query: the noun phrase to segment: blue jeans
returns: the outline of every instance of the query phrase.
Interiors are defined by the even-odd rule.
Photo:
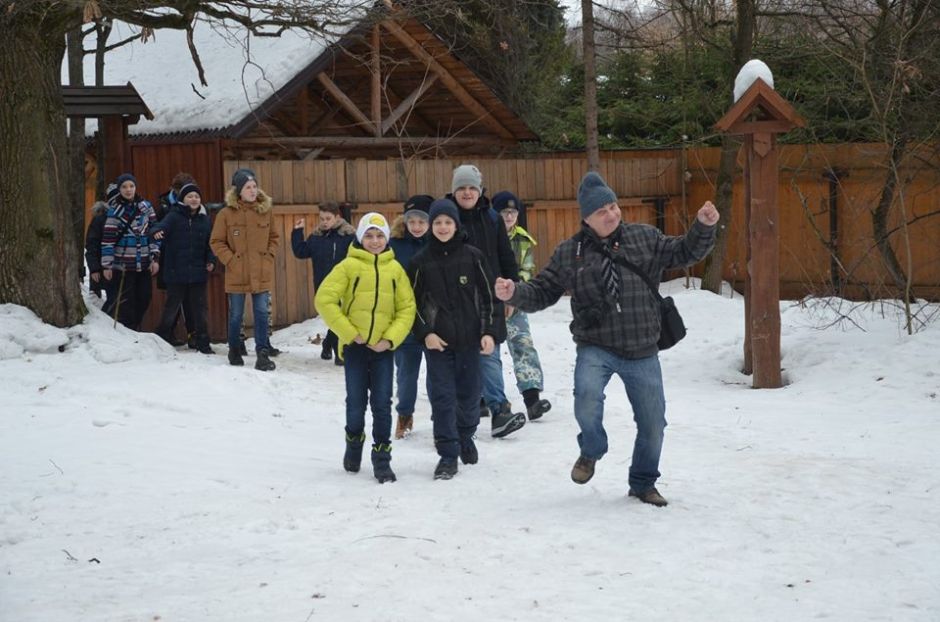
[[[488,355],[480,354],[480,361],[482,381],[482,394],[485,404],[493,414],[499,412],[501,404],[507,401],[504,390],[504,384],[501,357],[500,344],[496,344],[492,353]]]
[[[394,352],[394,359],[396,371],[396,388],[397,404],[395,410],[399,416],[412,415],[415,409],[419,374],[424,346],[410,333]]]
[[[352,343],[346,345],[343,352],[346,393],[346,433],[351,437],[362,434],[365,427],[365,412],[368,405],[372,411],[372,437],[375,444],[390,444],[392,418],[391,412],[392,389],[394,369],[394,357],[392,351],[376,352],[364,345]]]
[[[270,348],[269,335],[268,337],[269,321],[268,307],[270,292],[251,293],[254,319],[254,334],[256,351]],[[228,293],[228,345],[230,350],[239,348],[241,328],[243,319],[246,294],[242,293]]]
[[[629,484],[632,489],[642,493],[654,486],[660,475],[658,469],[666,424],[665,415],[665,401],[660,363],[657,355],[639,359],[624,359],[598,346],[578,345],[574,384],[574,402],[575,416],[581,431],[577,438],[583,456],[598,460],[608,452],[608,440],[603,424],[605,389],[612,375],[616,373],[623,382],[633,411],[637,429],[629,475]]]
[[[435,446],[440,457],[455,460],[459,455],[461,447],[470,442],[477,429],[480,419],[479,397],[481,392],[480,377],[480,356],[477,349],[453,350],[448,348],[443,351],[426,350],[429,397],[431,403]]]

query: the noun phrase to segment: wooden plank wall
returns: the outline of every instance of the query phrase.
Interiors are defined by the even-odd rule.
[[[535,254],[539,265],[544,265],[557,243],[575,232],[579,224],[575,190],[587,167],[581,154],[556,154],[510,159],[484,158],[445,160],[411,160],[223,161],[215,142],[201,146],[133,145],[134,169],[145,197],[156,198],[177,170],[194,171],[210,201],[220,201],[236,167],[255,169],[263,188],[273,196],[281,239],[272,314],[276,325],[289,324],[314,316],[311,262],[294,259],[289,242],[294,221],[301,216],[307,219],[306,234],[317,224],[317,203],[329,200],[355,203],[354,219],[369,210],[381,211],[391,220],[401,213],[404,200],[415,193],[441,196],[449,192],[453,167],[470,161],[480,167],[488,195],[504,189],[512,190],[528,204],[528,229],[540,241]],[[823,173],[832,168],[844,171],[838,186],[839,259],[857,283],[845,290],[847,296],[892,295],[884,289],[887,279],[880,257],[875,253],[870,212],[877,203],[886,172],[887,148],[882,145],[794,145],[782,147],[780,180],[781,286],[784,298],[830,291],[830,254],[825,245],[830,236],[829,184]],[[685,231],[700,203],[714,198],[719,149],[614,152],[604,153],[601,172],[620,198],[627,220],[655,224],[654,207],[641,199],[668,197],[665,232],[678,235]],[[893,244],[903,266],[911,266],[918,294],[940,298],[940,215],[930,216],[940,211],[940,165],[935,154],[922,154],[905,166],[904,175],[910,179],[905,196],[909,246],[896,237]],[[736,177],[729,244],[724,267],[724,278],[740,284],[744,278],[743,179]],[[225,338],[225,299],[220,274],[210,284],[210,327],[214,339]],[[152,322],[163,303],[158,293],[151,308]],[[904,221],[896,210],[889,226],[898,227]]]

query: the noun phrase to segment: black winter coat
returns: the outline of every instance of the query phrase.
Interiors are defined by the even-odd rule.
[[[203,283],[208,280],[207,263],[215,263],[215,258],[209,247],[209,241],[212,225],[204,207],[202,206],[194,215],[188,205],[177,203],[154,228],[152,232],[164,231],[164,236],[161,241],[161,260],[160,271],[163,275],[166,284],[188,284]]]
[[[313,276],[315,289],[317,289],[332,269],[346,257],[349,246],[355,239],[355,228],[341,218],[336,226],[326,231],[322,231],[318,227],[305,241],[303,237],[303,229],[294,228],[291,235],[291,246],[294,256],[299,259],[311,259],[314,272]]]
[[[427,246],[416,254],[410,263],[408,270],[418,308],[412,333],[422,344],[427,334],[434,333],[448,344],[448,349],[479,349],[481,336],[488,335],[495,337],[494,330],[497,308],[493,285],[482,254],[479,250],[465,243],[466,235],[460,229],[454,237],[444,244],[429,234]]]
[[[107,219],[107,209],[103,203],[99,203],[93,210],[93,216],[86,233],[85,244],[85,258],[90,273],[98,273],[102,272],[101,259],[101,243],[103,236],[104,226]]]
[[[519,281],[518,265],[507,234],[503,220],[491,207],[489,199],[482,195],[473,209],[467,210],[459,207],[453,195],[446,196],[458,206],[460,221],[460,230],[467,234],[467,243],[481,251],[492,283],[495,283],[495,277],[501,277],[515,281]],[[502,302],[496,299],[497,317],[494,327],[494,338],[497,343],[505,342],[507,335],[504,306]]]

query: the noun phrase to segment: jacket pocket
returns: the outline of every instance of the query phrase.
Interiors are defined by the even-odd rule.
[[[226,272],[226,284],[230,286],[244,286],[248,284],[247,263],[243,254],[239,252],[236,252],[229,263],[225,266]]]

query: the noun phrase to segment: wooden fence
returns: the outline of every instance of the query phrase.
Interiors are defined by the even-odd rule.
[[[219,162],[219,172],[203,171],[210,183],[202,183],[210,200],[219,200],[234,170],[244,166],[256,171],[263,189],[273,197],[278,229],[282,237],[273,300],[273,322],[282,326],[314,316],[311,262],[294,259],[289,242],[295,220],[303,215],[307,224],[306,236],[317,223],[317,204],[328,200],[354,203],[353,220],[367,211],[381,211],[391,220],[402,212],[403,202],[414,193],[441,196],[450,191],[452,169],[469,161],[480,167],[488,194],[510,189],[527,203],[528,229],[540,241],[535,253],[538,266],[546,263],[557,243],[574,233],[580,225],[576,199],[577,184],[588,168],[582,154],[545,154],[513,159],[483,158],[451,160],[420,160],[220,161],[214,155],[175,147],[134,145],[134,171],[146,196],[162,191],[171,176],[195,156],[203,163]],[[888,150],[884,145],[784,145],[780,160],[780,271],[783,298],[836,291],[833,275],[842,277],[839,291],[849,297],[896,296],[874,240],[871,214],[879,199],[887,171]],[[704,200],[714,199],[719,149],[611,152],[602,154],[601,173],[620,198],[627,220],[661,226],[669,234],[682,234]],[[896,206],[888,225],[900,263],[913,278],[914,292],[923,297],[940,298],[940,156],[936,152],[916,154],[899,172],[904,183],[903,210]],[[742,177],[737,175],[734,186],[733,217],[722,225],[731,228],[723,271],[725,279],[741,285],[746,268],[743,222],[744,205]],[[225,301],[220,273],[210,280],[210,327],[214,340],[225,337]],[[154,323],[164,298],[157,293],[147,323]],[[830,182],[830,171],[838,171],[838,182]]]

